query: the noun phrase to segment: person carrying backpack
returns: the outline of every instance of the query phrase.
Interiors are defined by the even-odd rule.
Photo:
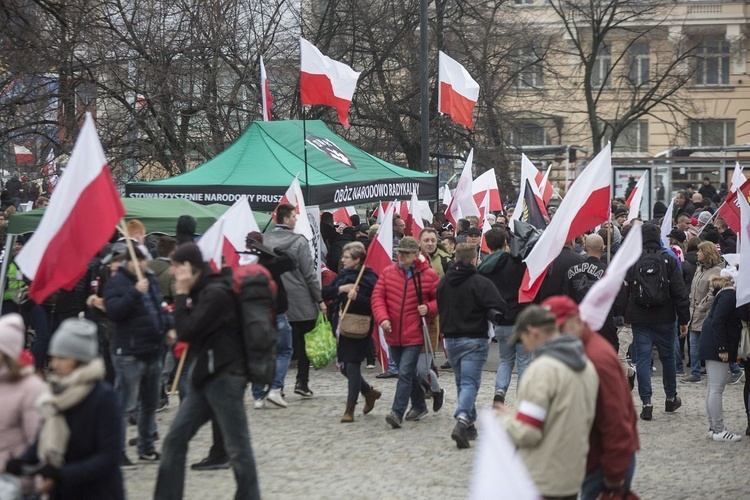
[[[644,420],[651,420],[653,415],[651,376],[651,359],[653,346],[656,345],[662,365],[664,390],[666,394],[665,411],[669,413],[676,411],[682,403],[677,393],[675,363],[676,320],[681,337],[687,335],[687,326],[690,319],[688,293],[677,260],[666,252],[661,245],[661,232],[658,226],[647,223],[643,225],[643,252],[637,263],[627,271],[625,283],[627,305],[624,323],[632,325],[636,357],[636,369],[639,394],[644,405],[640,417]]]

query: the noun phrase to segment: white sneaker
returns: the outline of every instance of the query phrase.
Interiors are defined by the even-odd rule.
[[[254,409],[263,409],[265,406],[265,399],[263,398],[259,399],[255,399],[254,402]]]
[[[713,439],[715,433],[714,432],[712,429],[709,429],[706,438],[709,440]]]
[[[281,395],[281,389],[271,389],[266,396],[266,400],[275,405],[279,407],[285,408],[288,406],[286,402]]]
[[[722,431],[724,432],[718,433],[714,433],[712,438],[714,441],[727,442],[736,442],[742,439],[742,435],[735,434],[727,430]]]

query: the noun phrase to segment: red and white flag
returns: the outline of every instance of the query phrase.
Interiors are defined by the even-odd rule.
[[[642,224],[635,224],[630,230],[602,277],[594,283],[585,296],[579,306],[580,318],[587,323],[592,330],[598,331],[602,328],[616,298],[621,289],[627,272],[638,260],[642,253]]]
[[[472,189],[473,178],[472,176],[473,154],[473,148],[469,154],[458,183],[454,191],[453,196],[446,211],[446,216],[455,229],[457,226],[457,221],[461,218],[471,215],[480,216],[479,210],[473,196]]]
[[[494,170],[494,168],[491,168],[473,180],[472,187],[472,193],[476,204],[481,207],[483,201],[486,193],[489,193],[489,209],[484,215],[491,211],[503,211],[502,202]]]
[[[626,222],[629,222],[638,217],[643,196],[647,171],[642,174],[631,193],[626,203],[629,208],[629,212]]]
[[[260,83],[262,107],[263,117],[263,121],[271,121],[271,109],[273,101],[269,88],[268,80],[262,55],[260,58]]]
[[[661,235],[661,241],[664,248],[670,248],[669,239],[668,235],[669,235],[673,227],[673,214],[675,198],[673,198],[670,203],[664,216],[662,220],[662,224],[660,229]]]
[[[486,242],[485,236],[487,232],[492,228],[486,216],[490,212],[491,202],[491,195],[490,191],[486,191],[485,196],[480,205],[479,209],[480,209],[481,216],[480,218],[482,226],[481,251],[486,253],[490,253],[490,250]]]
[[[21,145],[15,145],[14,148],[16,160],[17,164],[22,165],[20,164],[34,163],[35,159],[34,155],[30,149],[25,146]]]
[[[416,190],[414,190],[412,194],[411,200],[409,203],[409,223],[406,228],[405,234],[409,235],[418,240],[421,232],[424,228],[424,224],[421,212],[421,205],[418,199]]]
[[[472,129],[473,121],[473,111],[478,100],[479,90],[479,84],[475,81],[461,64],[440,51],[439,58],[438,112],[448,114],[456,122]]]
[[[365,265],[379,276],[381,275],[382,271],[393,263],[392,257],[393,253],[393,219],[395,202],[389,204],[375,237],[369,245]],[[381,362],[384,371],[387,369],[389,357],[389,349],[385,339],[385,333],[379,326],[374,325],[378,332],[378,342],[375,343],[378,358]]]
[[[247,234],[254,231],[261,232],[246,196],[241,196],[204,234],[197,243],[205,260],[213,265],[218,272],[222,267],[222,257],[227,265],[232,268],[236,268],[239,264],[240,260],[239,252],[246,250],[246,240]]]
[[[44,179],[47,183],[48,187],[48,192],[52,194],[57,183],[58,182],[57,167],[55,160],[54,152],[51,147],[44,165],[43,170],[43,175]]]
[[[342,223],[348,226],[352,226],[351,216],[356,214],[356,211],[354,207],[342,207],[335,210],[332,215],[333,215],[334,223]]]
[[[302,105],[325,105],[337,108],[339,120],[344,127],[349,127],[348,116],[349,109],[360,73],[355,71],[347,65],[324,56],[312,43],[300,37],[301,63],[300,92]]]
[[[610,211],[612,167],[611,162],[611,147],[609,143],[587,166],[572,185],[559,207],[549,226],[545,229],[530,253],[524,261],[527,267],[519,294],[519,302],[531,302],[537,293],[549,266],[560,253],[565,243],[608,220]]]
[[[739,307],[750,302],[750,262],[750,206],[746,196],[740,196],[738,201],[740,212],[740,226],[739,237],[740,241],[739,252],[739,272],[735,281],[736,293],[736,306]]]
[[[533,195],[537,201],[537,204],[543,216],[548,216],[542,196],[539,190],[539,181],[542,176],[538,170],[526,156],[525,154],[522,154],[521,163],[521,176],[519,188],[519,196],[511,220],[520,220],[524,213],[524,207],[525,191],[527,187],[530,187]]]
[[[307,210],[298,177],[297,175],[281,200],[279,204],[290,204],[294,206],[297,215],[294,233],[303,235],[310,242],[313,238],[313,231],[307,216]],[[273,220],[276,221],[276,208],[273,213]]]
[[[551,163],[542,177],[539,171],[536,176],[538,188],[545,206],[548,205],[554,193],[554,189],[549,180],[549,176],[552,167]]]
[[[445,184],[442,199],[442,204],[444,204],[447,208],[451,201],[452,197],[448,184]]]
[[[86,271],[89,261],[109,240],[119,220],[124,217],[125,211],[114,183],[91,114],[87,113],[66,169],[33,236],[16,257],[16,261],[23,274],[32,280],[28,295],[37,303],[41,303],[50,295],[60,289],[71,290]]]
[[[741,186],[746,182],[746,178],[743,172],[743,167],[737,162],[736,162],[732,177],[730,181],[729,188],[729,192],[733,193]]]
[[[375,211],[371,214],[376,218],[376,224],[382,224],[385,218],[385,215],[389,207],[388,208],[389,203],[385,203],[379,202],[377,207]]]

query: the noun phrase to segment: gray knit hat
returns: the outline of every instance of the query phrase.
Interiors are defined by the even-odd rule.
[[[60,326],[53,335],[49,347],[48,352],[50,356],[70,358],[87,363],[99,356],[99,345],[96,324],[86,319],[70,318],[63,321]]]

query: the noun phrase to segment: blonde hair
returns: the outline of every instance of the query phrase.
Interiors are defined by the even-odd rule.
[[[698,246],[698,250],[702,252],[704,256],[703,264],[707,266],[713,266],[721,264],[722,260],[714,243],[707,241],[702,241]]]

